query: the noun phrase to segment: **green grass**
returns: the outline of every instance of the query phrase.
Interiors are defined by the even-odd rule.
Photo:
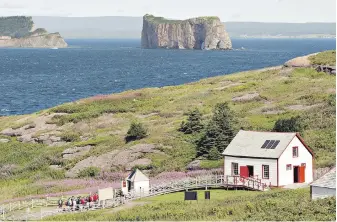
[[[310,56],[309,59],[313,65],[336,65],[336,50],[328,50],[330,51],[326,51],[316,54],[318,55]]]
[[[178,24],[186,21],[188,20],[179,20],[167,19],[163,17],[158,17],[151,15],[147,14],[145,16],[147,20],[153,23],[160,24]],[[201,16],[196,18],[202,20],[209,22],[210,21],[216,20],[220,20],[219,17],[215,16]]]
[[[200,167],[204,169],[220,168],[222,168],[224,163],[224,160],[222,159],[220,160],[202,160],[200,163]]]
[[[108,209],[92,212],[62,215],[45,218],[45,220],[56,221],[78,220],[85,221],[93,220],[100,221],[133,221],[137,220],[144,221],[153,221],[157,220],[166,221],[189,221],[193,220],[204,221],[236,221],[240,220],[259,221],[281,221],[305,220],[309,221],[322,220],[335,220],[336,216],[336,202],[335,198],[330,198],[314,201],[310,200],[309,189],[301,189],[297,190],[277,191],[262,192],[211,190],[211,201],[204,200],[202,191],[198,192],[199,201],[190,202],[183,200],[183,193],[178,193],[160,196],[142,200],[150,203],[117,212],[113,212]]]

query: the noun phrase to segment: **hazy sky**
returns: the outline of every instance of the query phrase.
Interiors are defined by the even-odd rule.
[[[95,16],[141,16],[147,13],[171,18],[182,19],[206,15],[215,15],[220,17],[222,21],[250,21],[273,22],[336,22],[336,0],[199,0],[104,0],[0,0],[0,16],[19,15],[35,15],[54,16],[84,17]]]

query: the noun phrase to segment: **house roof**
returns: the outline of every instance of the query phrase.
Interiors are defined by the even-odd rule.
[[[315,181],[310,184],[312,186],[321,187],[332,188],[336,189],[336,169],[335,167],[321,177]]]
[[[240,130],[231,142],[224,151],[222,155],[233,156],[247,157],[266,158],[270,158],[272,159],[279,158],[283,152],[287,147],[296,135],[299,139],[312,155],[311,151],[303,141],[303,140],[298,133],[292,132],[294,133],[266,132],[248,131]],[[261,148],[262,146],[267,140],[271,140],[280,141],[274,149],[265,149]]]
[[[139,170],[137,169],[135,169],[126,179],[126,180],[134,182],[143,181],[149,181],[149,178]]]

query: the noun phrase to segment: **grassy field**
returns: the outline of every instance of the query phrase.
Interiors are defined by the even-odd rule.
[[[318,220],[331,221],[336,219],[336,202],[335,198],[331,198],[314,201],[310,200],[309,189],[300,189],[298,190],[278,190],[266,192],[235,191],[211,190],[211,200],[207,201],[203,199],[203,191],[198,192],[199,202],[189,202],[183,201],[183,193],[170,194],[142,200],[149,202],[146,205],[133,207],[133,208],[116,212],[112,212],[108,209],[85,213],[61,215],[47,218],[44,220],[57,221],[65,221],[74,220],[87,221],[91,220],[102,221],[150,221],[157,220],[166,221],[164,220],[172,221],[176,220],[183,221],[197,220],[202,221],[206,220],[211,221],[223,220],[230,221],[244,220],[255,221],[263,220],[272,221],[274,220],[291,221],[307,220],[306,221]]]
[[[10,143],[0,143],[0,184],[0,200],[46,192],[42,189],[31,184],[35,181],[53,179],[62,179],[66,170],[70,169],[78,162],[90,156],[99,155],[118,149],[126,149],[138,143],[147,143],[156,144],[165,155],[159,154],[147,154],[142,158],[149,158],[153,162],[147,167],[151,169],[153,174],[165,171],[180,171],[185,170],[187,164],[195,159],[196,153],[193,136],[183,134],[177,130],[189,110],[196,107],[202,112],[205,123],[209,118],[215,105],[220,102],[230,102],[230,107],[235,113],[238,120],[236,129],[271,131],[276,121],[281,118],[288,118],[299,115],[304,119],[306,127],[301,134],[315,154],[315,167],[331,166],[335,164],[336,131],[335,100],[336,77],[307,68],[285,69],[279,68],[245,72],[205,79],[188,84],[158,88],[148,88],[104,96],[98,96],[62,105],[30,115],[0,117],[0,131],[9,127],[17,128],[25,124],[31,124],[38,118],[45,115],[63,113],[68,115],[57,115],[50,119],[47,124],[55,123],[59,127],[53,132],[71,142],[66,145],[59,147],[53,147],[38,143],[32,144],[18,142],[15,138],[0,136],[0,138],[10,138]],[[148,136],[142,140],[126,143],[124,138],[132,121],[141,122],[148,130]],[[62,159],[61,152],[67,148],[75,146],[83,146],[89,144],[93,146],[88,154],[70,161]],[[201,167],[206,169],[217,168],[222,165],[222,160],[216,161],[202,160]],[[258,96],[251,100],[235,101],[237,97],[243,96],[256,92]],[[56,171],[48,167],[53,164],[60,164],[64,170]],[[47,132],[43,130],[36,132],[36,136]],[[52,192],[64,189],[56,186]],[[86,137],[87,141],[80,141],[80,137]]]

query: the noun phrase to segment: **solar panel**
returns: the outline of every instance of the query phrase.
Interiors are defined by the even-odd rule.
[[[271,140],[266,140],[262,146],[261,148],[265,148],[270,141]]]
[[[271,147],[271,149],[275,149],[279,143],[280,141],[281,140],[276,140],[275,142]]]
[[[271,140],[266,147],[266,149],[270,149],[275,142],[275,140]]]

